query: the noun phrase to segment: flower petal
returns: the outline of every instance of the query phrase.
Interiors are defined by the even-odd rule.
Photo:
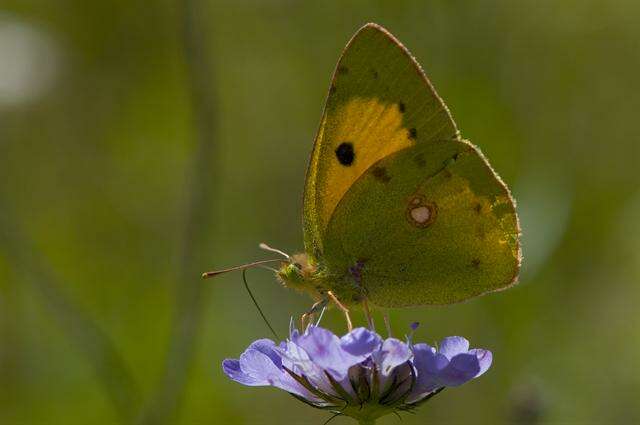
[[[306,377],[313,386],[321,390],[330,394],[335,394],[330,382],[325,374],[323,369],[313,361],[304,349],[291,341],[287,341],[285,349],[277,349],[282,355],[283,366],[291,370],[295,373]]]
[[[316,375],[321,376],[321,371],[313,362],[306,351],[301,347],[291,341],[286,341],[283,347],[278,347],[277,350],[282,357],[282,362],[283,366],[299,374],[302,374],[308,377],[313,377]]]
[[[240,368],[240,362],[236,359],[225,359],[222,364],[223,372],[231,379],[241,384],[251,386],[255,385],[256,380],[252,377],[244,373]]]
[[[347,374],[350,367],[360,362],[364,359],[362,356],[354,356],[350,354],[342,349],[340,339],[334,334],[328,330],[318,327],[310,327],[305,333],[299,337],[296,344],[305,351],[316,366],[331,373],[336,380],[341,381]]]
[[[322,400],[317,397],[310,392],[299,383],[292,377],[288,373],[285,375],[281,375],[278,379],[274,381],[273,386],[282,389],[286,391],[300,396],[314,403],[322,403]]]
[[[318,401],[318,399],[296,381],[285,371],[280,369],[274,364],[269,356],[255,349],[249,348],[241,356],[239,362],[239,367],[244,376],[241,376],[242,381],[238,379],[233,379],[248,386],[273,386],[298,395],[303,397],[311,401]],[[227,365],[231,371],[235,370],[236,365],[232,363]]]
[[[412,353],[406,344],[399,340],[394,338],[388,338],[383,343],[379,350],[373,353],[372,354],[373,360],[377,365],[383,377],[389,376],[394,368],[408,361],[412,357]]]
[[[296,344],[305,350],[305,351],[314,362],[322,367],[323,365],[334,363],[340,359],[341,350],[339,338],[331,332],[323,328],[312,326],[302,335],[297,339]]]
[[[272,340],[268,339],[260,339],[253,342],[247,349],[254,349],[261,352],[267,356],[271,359],[275,366],[281,369],[282,364],[282,360],[280,354],[274,350],[276,346]]]
[[[425,375],[427,374],[436,375],[446,367],[449,363],[448,358],[442,354],[438,353],[434,348],[424,343],[413,345],[414,360],[413,361],[419,375]]]
[[[362,357],[362,361],[381,345],[381,339],[378,334],[362,327],[353,330],[341,338],[340,339],[340,345],[343,351],[353,356]]]
[[[471,354],[475,354],[478,360],[480,368],[479,372],[473,377],[477,377],[483,374],[488,370],[492,363],[492,352],[488,350],[482,349],[473,349],[468,351]]]
[[[465,353],[469,350],[469,341],[463,337],[455,336],[450,336],[452,337],[447,337],[442,340],[439,347],[438,352],[444,355],[450,360],[458,354]]]
[[[274,380],[280,377],[283,373],[272,361],[267,355],[253,348],[249,348],[240,356],[239,363],[241,371],[255,380],[254,384],[245,384],[248,385],[273,385]]]
[[[425,395],[433,391],[442,386],[438,379],[439,373],[450,363],[444,355],[437,353],[434,348],[424,343],[413,345],[413,365],[416,371],[417,376],[416,383],[412,392],[408,399],[409,403],[422,398]]]
[[[438,376],[438,381],[445,386],[458,386],[474,378],[481,371],[479,361],[475,354],[463,353],[453,357],[447,366]]]

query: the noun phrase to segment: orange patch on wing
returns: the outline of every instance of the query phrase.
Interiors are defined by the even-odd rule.
[[[323,156],[329,159],[319,164],[318,181],[322,181],[325,191],[316,194],[319,214],[323,228],[327,224],[331,215],[339,202],[350,187],[361,175],[375,163],[385,157],[415,144],[415,140],[408,137],[408,130],[402,126],[402,114],[395,103],[384,103],[375,98],[353,98],[343,105],[338,106],[335,110],[331,110],[327,113],[338,117],[324,120],[319,135],[324,141],[323,149],[326,149]],[[353,144],[354,160],[348,165],[341,164],[337,158],[335,152],[341,144],[346,142]],[[328,122],[336,123],[333,127],[327,126]]]

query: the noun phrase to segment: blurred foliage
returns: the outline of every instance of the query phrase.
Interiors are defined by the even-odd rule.
[[[322,423],[326,416],[275,390],[241,387],[222,376],[220,364],[224,357],[236,357],[251,340],[269,335],[235,274],[202,283],[199,272],[262,257],[256,246],[262,240],[290,252],[302,248],[300,215],[304,171],[333,67],[344,44],[360,25],[371,20],[386,26],[414,53],[449,106],[465,137],[478,144],[514,191],[522,220],[525,259],[521,284],[511,290],[448,307],[393,311],[394,332],[400,336],[413,319],[424,323],[416,338],[431,341],[452,333],[468,336],[473,344],[494,350],[494,367],[476,383],[443,393],[403,423],[640,423],[638,360],[640,356],[640,232],[639,139],[635,120],[640,109],[637,77],[640,67],[640,2],[628,0],[506,1],[481,2],[433,0],[309,2],[279,1],[4,0],[0,6],[0,423],[82,424],[87,423]],[[310,301],[280,288],[268,273],[254,270],[249,276],[264,309],[282,334],[291,315],[302,313]],[[344,326],[339,314],[331,312],[324,323],[337,330]],[[202,44],[190,50],[189,39]]]

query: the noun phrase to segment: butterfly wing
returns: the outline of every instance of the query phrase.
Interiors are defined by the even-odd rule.
[[[401,150],[379,161],[355,182],[336,207],[327,228],[323,261],[328,269],[345,272],[356,263],[362,264],[361,283],[372,304],[387,307],[433,304],[448,304],[507,287],[515,283],[520,264],[519,229],[514,203],[505,185],[501,182],[477,148],[465,141],[448,141],[421,144]]]
[[[418,64],[398,41],[384,29],[374,24],[367,24],[357,32],[347,45],[336,67],[307,172],[304,199],[304,212],[303,216],[306,252],[318,259],[323,254],[328,223],[338,203],[350,187],[377,161],[405,148],[418,144],[457,138],[457,129],[446,107],[434,90]]]
[[[520,265],[519,229],[514,203],[507,189],[479,151],[469,142],[460,140],[456,127],[446,107],[408,51],[385,30],[369,23],[352,38],[338,63],[308,169],[304,202],[305,249],[328,273],[352,282],[348,268],[361,263],[361,284],[372,303],[387,307],[451,303],[509,286],[515,281]]]

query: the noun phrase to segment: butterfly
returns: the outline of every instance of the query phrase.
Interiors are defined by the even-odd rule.
[[[307,313],[314,313],[332,301],[344,311],[349,323],[348,308],[362,303],[368,313],[369,305],[385,308],[455,303],[516,284],[521,262],[520,230],[515,204],[509,190],[476,146],[462,138],[447,107],[409,51],[387,30],[371,22],[362,27],[349,41],[336,66],[306,174],[303,211],[304,253],[289,255],[261,243],[262,248],[284,255],[276,275],[283,285],[310,294],[317,304]],[[204,275],[259,266],[272,260],[265,260]]]

